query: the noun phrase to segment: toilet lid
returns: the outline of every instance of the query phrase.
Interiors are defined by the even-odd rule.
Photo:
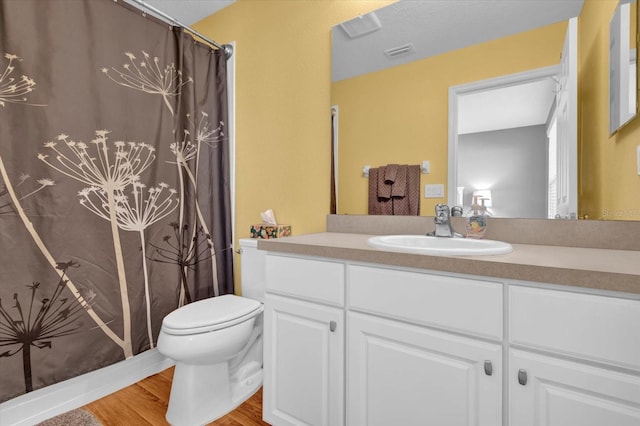
[[[262,303],[256,300],[229,294],[197,301],[184,306],[168,314],[163,320],[162,325],[163,329],[170,334],[188,334],[206,332],[236,324],[252,317],[262,311]]]

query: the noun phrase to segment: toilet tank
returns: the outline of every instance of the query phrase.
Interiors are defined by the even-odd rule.
[[[241,286],[242,296],[259,301],[264,302],[266,288],[265,279],[265,251],[261,251],[257,249],[257,239],[239,239],[240,246]]]

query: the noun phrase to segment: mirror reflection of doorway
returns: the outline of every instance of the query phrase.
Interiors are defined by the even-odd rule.
[[[486,201],[490,214],[499,217],[549,218],[555,216],[556,158],[555,96],[557,76],[552,74],[536,79],[504,84],[497,80],[494,87],[458,95],[457,121],[457,171],[458,203],[468,210],[472,204],[474,196],[482,191],[482,197],[492,197]]]

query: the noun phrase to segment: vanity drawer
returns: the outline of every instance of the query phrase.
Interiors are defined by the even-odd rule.
[[[344,280],[344,264],[340,263],[267,254],[265,262],[266,278],[266,287],[267,291],[301,298],[337,306],[344,306],[345,285]]]
[[[510,286],[509,293],[510,317],[509,321],[510,343],[551,351],[577,357],[640,370],[640,301],[620,298],[517,286]]]
[[[503,287],[501,283],[481,280],[476,280],[423,273],[394,270],[383,268],[350,265],[347,272],[349,284],[348,308],[424,325],[466,333],[501,341],[503,334]]]

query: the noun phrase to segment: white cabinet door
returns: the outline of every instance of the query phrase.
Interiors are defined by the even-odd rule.
[[[265,304],[265,324],[263,417],[266,421],[275,426],[284,425],[300,425],[339,426],[344,424],[344,314],[342,309],[267,294]]]
[[[502,345],[488,343],[401,322],[350,312],[348,316],[347,424],[355,426],[422,425],[453,426],[494,426],[502,424],[502,361]]]
[[[516,426],[640,426],[640,376],[613,371],[579,363],[558,359],[515,349],[510,349],[509,378],[510,425]]]

